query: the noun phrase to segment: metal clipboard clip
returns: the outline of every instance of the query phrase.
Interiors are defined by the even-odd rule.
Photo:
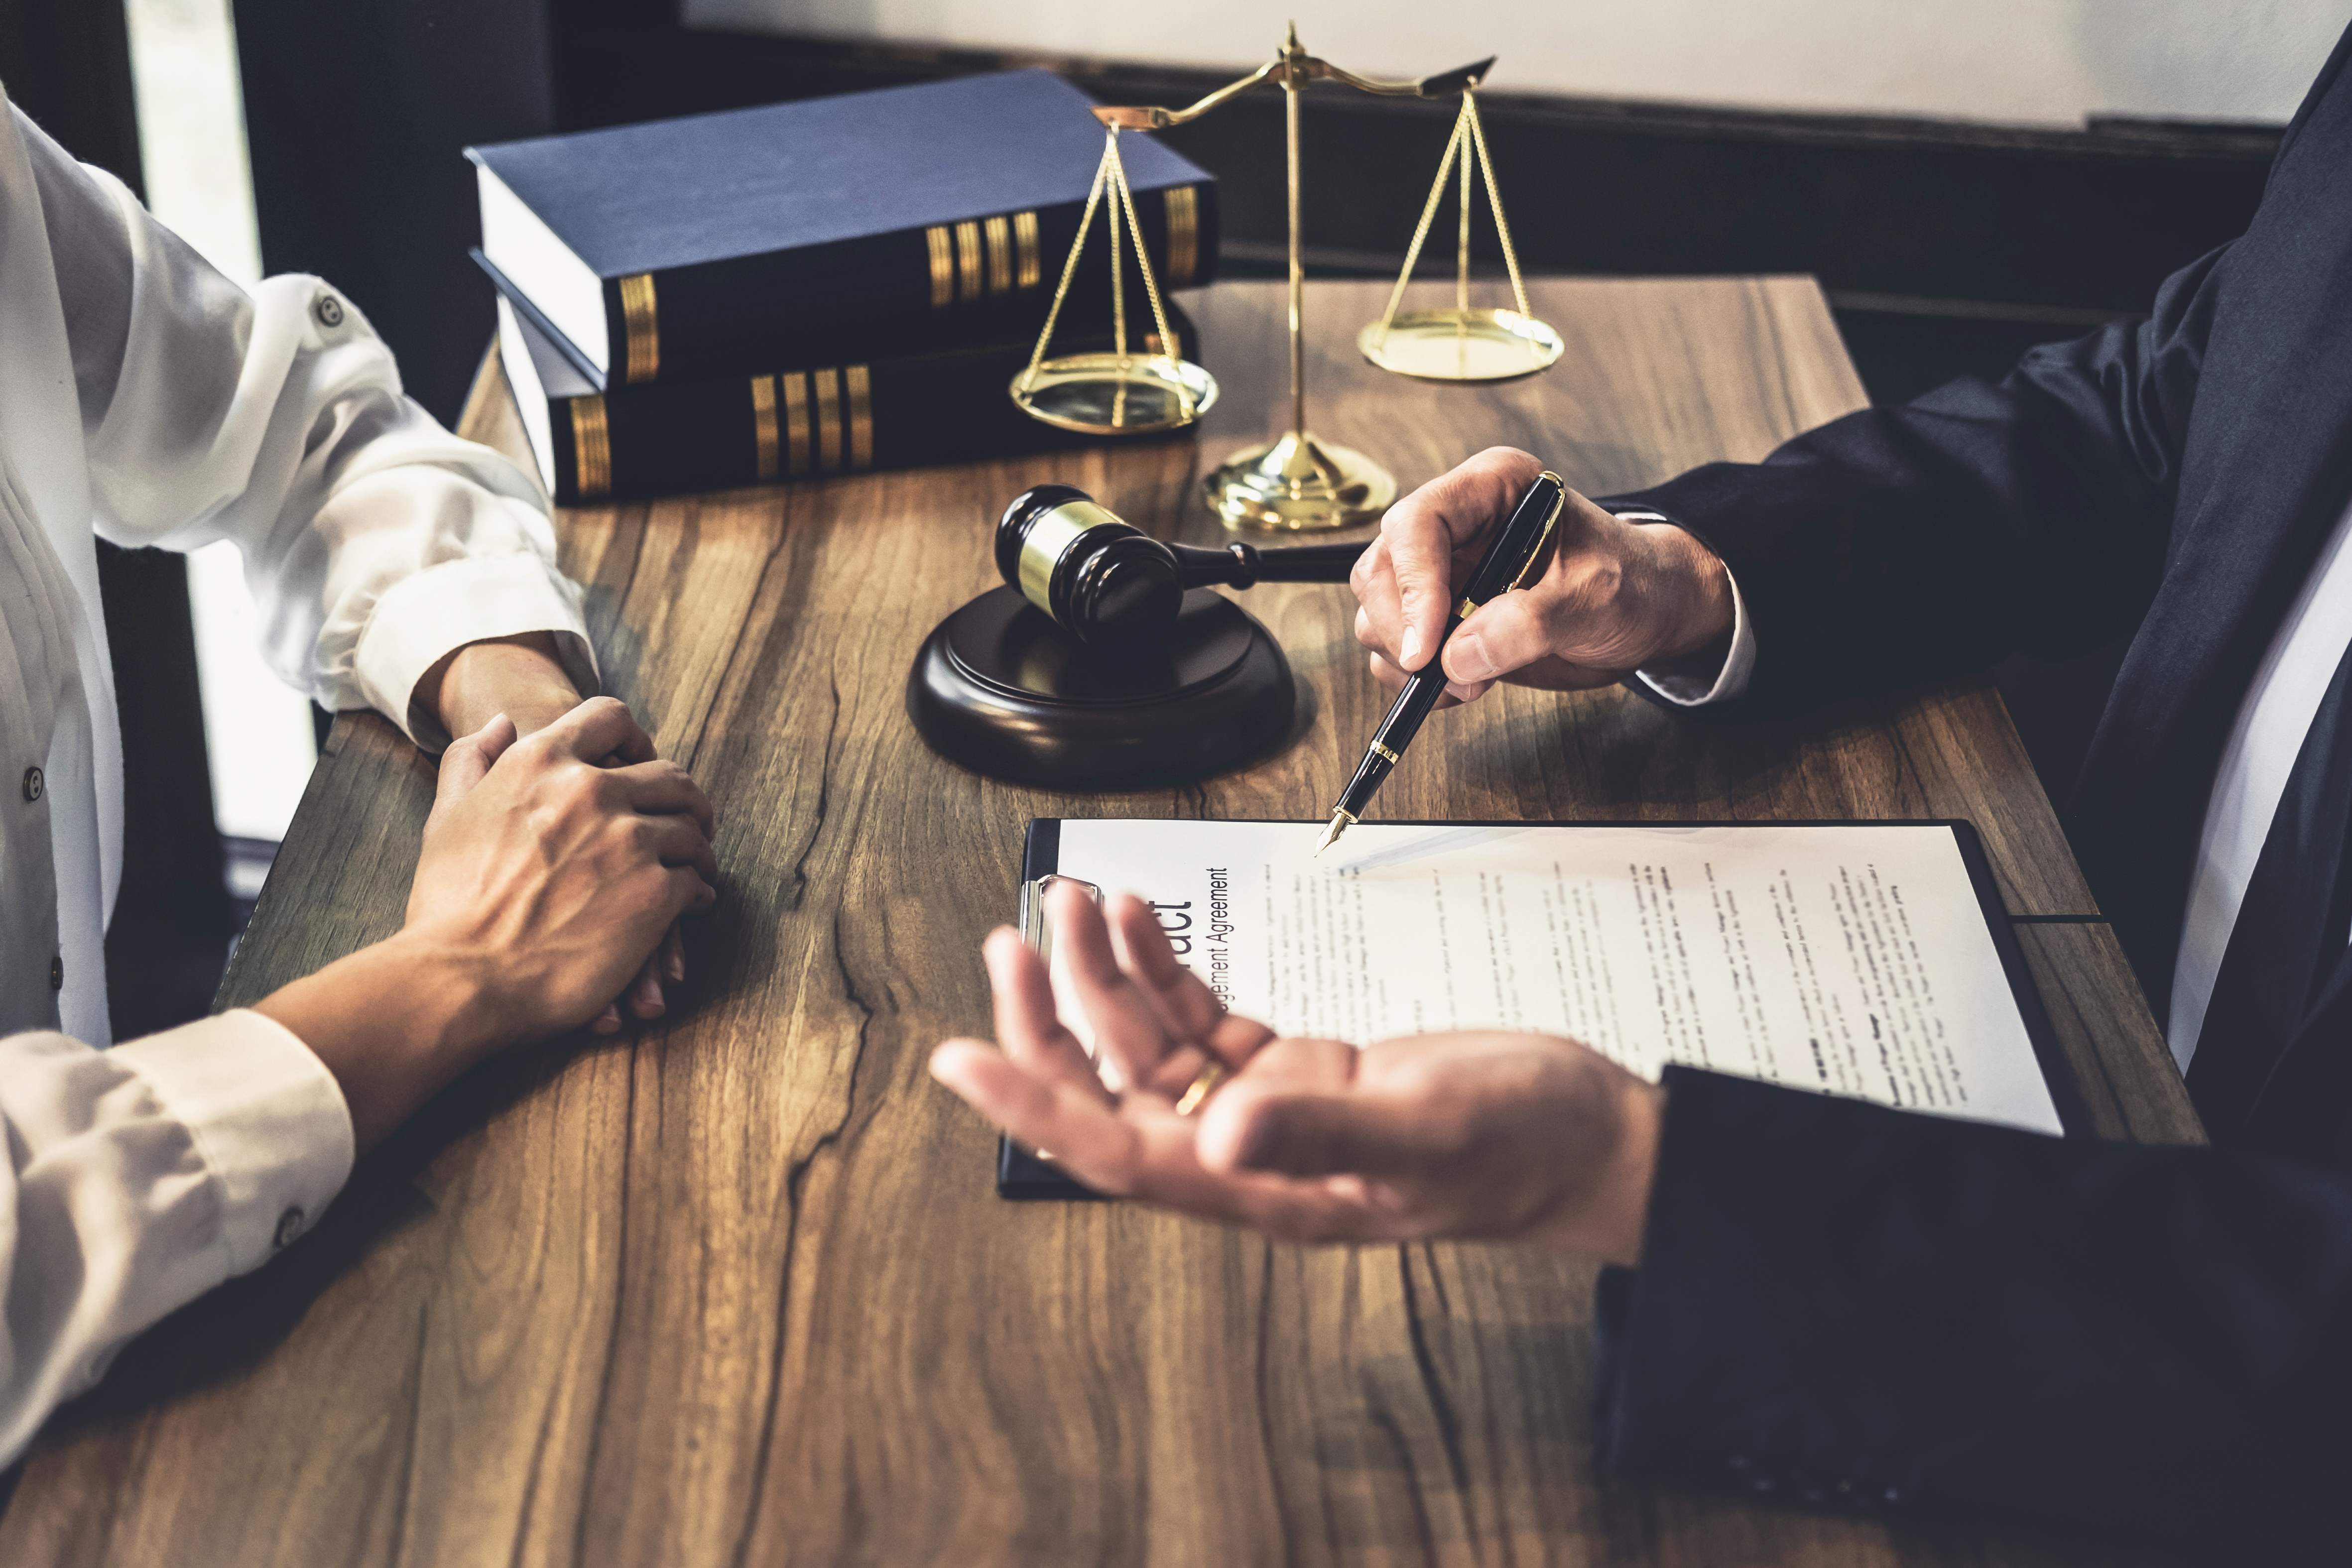
[[[1052,953],[1052,933],[1045,915],[1045,895],[1049,886],[1057,882],[1069,882],[1087,890],[1098,906],[1105,896],[1099,885],[1076,878],[1050,873],[1021,883],[1018,927],[1024,942],[1037,953],[1051,973]],[[1031,1151],[1039,1160],[1050,1163],[1054,1159],[1050,1152],[1041,1148]]]
[[[1058,882],[1069,882],[1087,890],[1098,906],[1103,902],[1103,891],[1098,885],[1082,879],[1053,873],[1023,882],[1020,891],[1018,925],[1022,937],[1050,967],[1052,956],[1052,934],[1045,918],[1045,897],[1049,885]]]

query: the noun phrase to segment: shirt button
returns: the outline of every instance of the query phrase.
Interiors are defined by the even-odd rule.
[[[41,768],[37,766],[27,768],[22,776],[21,789],[24,800],[28,802],[37,802],[42,798],[45,791],[45,779]]]
[[[49,970],[49,979],[52,990],[62,990],[64,974],[61,956],[53,956]]]
[[[321,325],[328,328],[339,327],[344,319],[344,311],[339,300],[332,294],[320,294],[314,305],[314,315]]]
[[[284,1211],[278,1218],[274,1234],[273,1246],[278,1249],[286,1247],[301,1233],[306,1217],[304,1209],[298,1205]]]

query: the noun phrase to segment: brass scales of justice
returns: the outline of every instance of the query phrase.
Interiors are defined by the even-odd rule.
[[[1107,127],[1105,149],[1047,319],[1029,364],[1010,385],[1012,400],[1032,416],[1056,426],[1102,434],[1142,434],[1188,426],[1215,403],[1218,385],[1205,369],[1181,357],[1140,235],[1118,141],[1121,130],[1153,131],[1186,124],[1268,78],[1278,78],[1286,95],[1291,418],[1280,439],[1240,452],[1202,479],[1203,498],[1231,529],[1249,528],[1297,531],[1345,528],[1374,518],[1396,498],[1396,481],[1377,461],[1360,451],[1314,437],[1306,419],[1299,97],[1308,82],[1328,78],[1378,95],[1461,99],[1460,110],[1399,277],[1381,319],[1362,328],[1358,345],[1370,363],[1393,372],[1432,381],[1468,382],[1513,380],[1546,370],[1560,357],[1564,344],[1555,329],[1532,317],[1476,106],[1475,91],[1494,58],[1410,82],[1364,78],[1305,52],[1293,23],[1276,57],[1256,70],[1183,108],[1097,107],[1093,113]],[[1113,352],[1047,358],[1047,350],[1099,205],[1107,206],[1114,319]],[[1402,299],[1456,165],[1461,194],[1454,305],[1400,312]],[[1469,303],[1474,155],[1501,243],[1516,308],[1473,308]],[[1123,226],[1154,319],[1157,348],[1143,354],[1129,353],[1119,256]]]

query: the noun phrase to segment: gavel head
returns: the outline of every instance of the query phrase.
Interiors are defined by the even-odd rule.
[[[1148,648],[1167,635],[1176,621],[1185,592],[1176,556],[1169,548],[1124,522],[1075,486],[1045,483],[1014,497],[997,525],[993,553],[1003,580],[1065,629],[1090,646],[1122,649]]]

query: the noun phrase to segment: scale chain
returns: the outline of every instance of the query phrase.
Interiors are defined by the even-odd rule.
[[[1473,189],[1470,159],[1465,155],[1460,161],[1459,227],[1457,267],[1456,309],[1459,317],[1466,321],[1469,306]],[[1465,108],[1473,99],[1466,90],[1464,97]]]
[[[1046,319],[1020,384],[1024,392],[1034,384],[1082,255],[1095,212],[1108,193],[1107,225],[1113,302],[1114,352],[1123,367],[1129,356],[1125,301],[1119,254],[1124,215],[1126,235],[1131,241],[1160,340],[1159,357],[1175,365],[1181,357],[1150,262],[1118,141],[1119,127],[1113,125],[1107,129],[1105,149],[1082,214],[1076,237],[1064,267]],[[1113,425],[1123,424],[1128,389],[1123,371],[1114,402]],[[1179,407],[1188,422],[1193,415],[1192,398],[1179,379],[1175,389]]]
[[[1136,214],[1130,185],[1124,172],[1123,162],[1116,160],[1116,127],[1112,132],[1116,199],[1125,204],[1129,232],[1132,236],[1139,267],[1160,337],[1161,357],[1173,364],[1180,359],[1177,343],[1169,322]],[[1180,409],[1190,415],[1191,399],[1179,380],[1177,386]],[[1123,324],[1120,329],[1120,353],[1124,354]],[[1121,323],[1124,318],[1122,298],[1119,307]]]
[[[1404,265],[1390,298],[1381,320],[1381,342],[1385,340],[1433,221],[1434,215],[1444,195],[1447,180],[1465,132],[1465,118],[1458,115],[1430,193],[1411,242]]]
[[[1084,243],[1112,164],[1116,162],[1116,130],[1108,133],[1105,155],[1099,164],[1082,214],[1077,238],[1066,260],[1045,323],[1021,385],[1025,392],[1034,383],[1084,249]]]
[[[1119,127],[1108,128],[1106,159],[1108,168],[1107,226],[1109,245],[1109,269],[1114,320],[1114,351],[1119,361],[1123,378],[1127,351],[1125,301],[1119,256],[1122,206],[1120,196],[1129,187],[1118,146]]]
[[[1475,91],[1464,91],[1464,111],[1469,124],[1505,256],[1517,311],[1524,318],[1532,315],[1514,246],[1497,188],[1497,184],[1475,103]]]

